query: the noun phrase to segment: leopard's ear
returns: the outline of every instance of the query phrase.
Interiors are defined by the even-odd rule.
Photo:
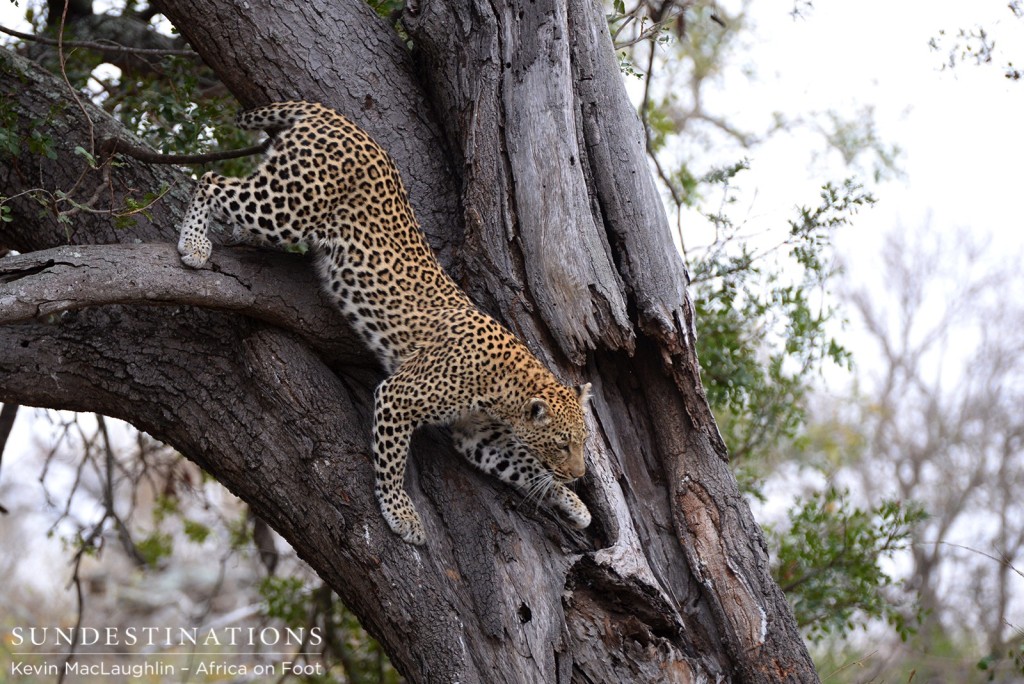
[[[586,409],[591,395],[591,383],[585,383],[574,388],[576,394],[582,408]]]
[[[543,426],[550,422],[550,406],[547,401],[539,397],[533,397],[527,401],[523,408],[524,418],[528,421],[536,425]]]

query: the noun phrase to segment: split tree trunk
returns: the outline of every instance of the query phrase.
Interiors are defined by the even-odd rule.
[[[426,548],[408,547],[388,531],[373,500],[369,432],[371,392],[382,375],[316,290],[306,259],[224,247],[215,251],[212,270],[197,273],[179,268],[171,242],[190,187],[182,174],[133,162],[115,170],[108,191],[114,203],[127,188],[174,189],[131,230],[113,231],[106,217],[79,213],[70,233],[28,200],[15,201],[16,222],[0,225],[0,244],[29,254],[0,261],[0,401],[98,412],[120,417],[175,446],[229,487],[281,533],[359,616],[411,682],[513,682],[817,681],[785,600],[770,578],[763,539],[724,461],[725,451],[700,386],[686,282],[646,162],[638,119],[625,97],[601,9],[587,0],[508,1],[434,0],[408,7],[404,21],[415,48],[411,55],[392,31],[358,0],[285,4],[259,0],[161,0],[157,4],[246,106],[293,97],[323,101],[355,119],[392,153],[406,180],[415,209],[441,259],[479,304],[507,322],[565,382],[594,382],[587,476],[578,489],[596,519],[584,533],[569,531],[545,510],[522,504],[518,494],[474,472],[456,457],[443,430],[424,430],[414,442],[408,486],[429,534]],[[40,125],[57,133],[58,160],[23,154],[0,170],[0,193],[9,196],[38,185],[68,187],[77,170],[73,148],[117,131],[117,124],[87,105],[89,125],[61,83],[7,52],[0,54],[0,96],[12,102],[23,134]],[[88,198],[106,181],[90,173],[75,191]],[[68,241],[77,245],[123,243],[121,247],[57,248]],[[131,246],[138,239],[165,245]]]

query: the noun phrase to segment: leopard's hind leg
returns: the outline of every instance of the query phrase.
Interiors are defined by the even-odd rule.
[[[212,247],[208,234],[211,219],[226,223],[231,227],[234,239],[261,246],[275,246],[301,243],[306,237],[292,226],[292,215],[286,211],[277,211],[264,188],[268,180],[262,168],[248,178],[228,178],[212,172],[204,174],[198,183],[181,225],[178,250],[184,263],[193,268],[201,268],[211,255]]]

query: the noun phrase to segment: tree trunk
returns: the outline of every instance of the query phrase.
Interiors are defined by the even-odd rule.
[[[115,205],[132,189],[173,188],[137,226],[114,232],[107,217],[85,212],[72,216],[72,230],[25,197],[13,203],[16,221],[0,225],[0,244],[29,254],[0,261],[0,401],[99,412],[124,419],[176,447],[232,490],[283,535],[355,612],[410,681],[511,682],[817,681],[783,595],[771,580],[763,538],[724,461],[725,451],[700,386],[686,282],[646,161],[638,120],[625,95],[600,7],[583,0],[490,3],[438,0],[408,7],[404,21],[415,49],[409,54],[390,28],[357,0],[285,4],[256,0],[162,0],[158,5],[245,105],[292,97],[323,101],[358,121],[394,156],[428,236],[445,264],[479,304],[505,321],[564,381],[594,383],[587,476],[576,489],[595,515],[585,532],[570,531],[543,507],[523,506],[519,494],[465,466],[441,430],[423,430],[413,442],[408,487],[429,533],[426,548],[407,546],[389,531],[374,502],[369,438],[372,389],[382,375],[315,287],[306,258],[218,247],[208,271],[179,269],[171,245],[131,245],[136,240],[170,243],[190,185],[182,174],[129,162],[109,178],[87,172],[74,191],[86,198],[106,189]],[[19,132],[53,131],[58,160],[24,153],[0,172],[0,194],[12,196],[36,186],[67,187],[78,178],[74,147],[117,130],[117,124],[87,104],[70,107],[67,87],[7,51],[0,54],[0,93],[17,111]]]

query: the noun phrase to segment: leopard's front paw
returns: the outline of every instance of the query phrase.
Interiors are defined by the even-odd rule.
[[[406,492],[402,491],[397,494],[394,502],[390,503],[383,497],[379,497],[382,514],[392,531],[408,543],[416,545],[423,545],[426,540],[426,534],[421,520]]]
[[[179,240],[178,249],[182,262],[189,267],[197,269],[202,267],[208,260],[212,252],[212,242],[204,235],[200,234],[188,235],[183,232]]]
[[[552,492],[551,496],[553,505],[564,514],[575,529],[586,529],[590,524],[592,519],[588,508],[576,494],[563,485],[558,485]]]

